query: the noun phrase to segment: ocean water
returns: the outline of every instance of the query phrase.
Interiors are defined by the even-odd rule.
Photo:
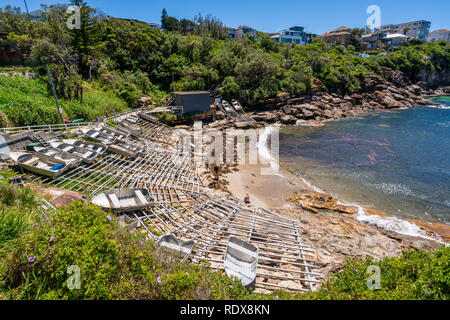
[[[394,218],[435,221],[450,225],[450,109],[441,109],[430,107],[418,107],[406,110],[377,112],[358,118],[329,122],[319,128],[300,126],[283,127],[280,133],[280,164],[297,174],[322,191],[329,193],[345,202],[385,212]],[[450,106],[450,97],[440,97],[433,100]]]

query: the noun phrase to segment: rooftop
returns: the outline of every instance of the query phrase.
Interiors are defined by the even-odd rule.
[[[388,34],[387,33],[386,38],[390,39],[388,38],[396,38],[400,37],[402,38],[406,38],[408,37],[402,34],[396,33],[394,34]]]

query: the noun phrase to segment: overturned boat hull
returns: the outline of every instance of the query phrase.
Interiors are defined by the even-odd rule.
[[[258,260],[258,248],[252,244],[248,242],[232,236],[229,239],[224,259],[224,269],[228,277],[235,277],[239,279],[245,287],[255,289]]]
[[[170,257],[181,262],[182,263],[186,261],[189,257],[193,250],[195,246],[195,241],[191,240],[186,241],[178,238],[173,235],[165,235],[161,237],[157,243],[157,247],[161,250],[161,249],[165,251]]]

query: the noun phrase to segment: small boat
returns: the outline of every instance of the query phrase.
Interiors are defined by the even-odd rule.
[[[245,287],[255,289],[258,260],[258,248],[252,244],[248,242],[232,236],[229,239],[224,259],[224,269],[228,277],[237,277]]]
[[[122,120],[124,121],[119,121],[118,124],[123,128],[119,128],[126,131],[135,136],[140,137],[142,133],[142,129],[127,120]]]
[[[111,210],[114,212],[126,212],[143,210],[152,207],[154,204],[154,199],[150,195],[149,191],[145,189],[126,189],[122,190],[114,190],[102,193],[96,196],[92,200],[93,204],[97,205],[106,210]]]
[[[53,178],[57,178],[71,168],[63,161],[58,159],[34,152],[11,152],[10,155],[11,159],[18,163],[21,167],[29,171],[45,176]]]
[[[232,105],[237,112],[241,113],[245,113],[245,112],[243,108],[239,102],[237,100],[233,99],[231,103],[232,103]]]
[[[126,148],[136,153],[141,155],[145,153],[146,149],[142,147],[134,144],[126,143],[118,143],[117,145],[121,146],[122,147]]]
[[[114,143],[117,139],[115,137],[107,134],[101,133],[100,131],[93,129],[82,129],[81,131],[85,137],[104,144],[107,145]]]
[[[135,124],[139,121],[139,117],[138,116],[133,114],[134,115],[129,115],[127,119],[127,121],[133,124]]]
[[[107,148],[106,147],[102,145],[80,140],[70,139],[66,139],[68,140],[62,140],[62,142],[71,145],[78,147],[79,147],[93,151],[99,155],[103,155],[107,150]]]
[[[138,115],[140,117],[145,120],[152,122],[159,122],[159,120],[153,116],[147,113],[143,112],[139,112]]]
[[[227,101],[223,100],[222,103],[223,108],[224,108],[227,113],[234,113],[234,111],[230,104]]]
[[[102,134],[111,136],[120,141],[124,141],[128,138],[129,134],[122,131],[107,127],[102,126],[97,128],[97,130]]]
[[[128,158],[132,158],[132,159],[137,157],[138,153],[120,144],[112,144],[108,146],[108,151],[125,157]]]
[[[99,154],[91,150],[85,148],[72,145],[67,143],[55,141],[56,142],[50,142],[51,147],[58,149],[62,151],[67,152],[75,156],[81,158],[84,163],[91,164],[95,162],[95,161],[99,156]]]
[[[77,166],[81,164],[82,163],[82,159],[81,158],[70,153],[55,148],[49,147],[51,148],[43,147],[35,147],[34,149],[37,153],[63,161],[69,166]]]
[[[157,247],[163,250],[169,256],[183,263],[186,261],[192,252],[195,246],[195,241],[191,240],[185,241],[176,237],[173,235],[163,235],[157,243]]]

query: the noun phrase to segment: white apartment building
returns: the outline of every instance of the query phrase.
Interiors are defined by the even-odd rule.
[[[423,20],[418,20],[420,21],[415,21],[393,25],[393,24],[381,26],[377,31],[382,32],[393,34],[402,34],[406,35],[410,39],[419,39],[426,43],[430,32],[431,22]]]
[[[311,43],[311,34],[304,31],[304,27],[295,26],[288,29],[280,31],[278,34],[271,36],[271,39],[276,42],[280,43],[284,43],[302,45],[306,45]]]

